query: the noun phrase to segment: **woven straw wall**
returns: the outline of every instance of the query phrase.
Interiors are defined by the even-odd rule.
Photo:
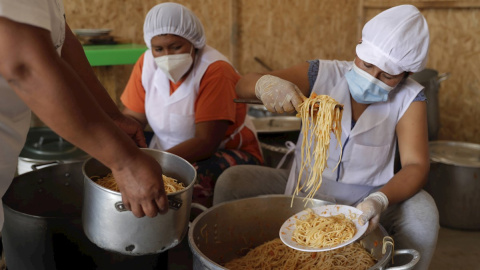
[[[185,0],[176,2],[183,4],[195,12],[205,26],[207,43],[226,55],[232,62],[240,73],[267,71],[267,68],[280,69],[311,59],[318,58],[348,60],[353,59],[359,31],[365,22],[383,9],[399,4],[410,3],[419,7],[429,23],[431,38],[431,46],[427,68],[435,69],[440,73],[450,73],[448,79],[442,82],[438,95],[439,99],[440,126],[439,139],[465,141],[480,143],[480,125],[476,119],[480,119],[480,76],[478,72],[480,63],[480,1],[449,1],[345,0]],[[143,20],[150,7],[165,1],[141,0],[64,0],[67,20],[72,29],[79,28],[111,28],[116,40],[127,43],[143,43]],[[98,76],[116,102],[126,83],[132,66],[95,67]]]

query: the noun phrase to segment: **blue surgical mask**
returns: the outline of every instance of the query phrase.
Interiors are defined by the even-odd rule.
[[[345,76],[349,87],[350,92],[355,101],[359,103],[365,104],[369,104],[377,102],[383,102],[387,100],[389,92],[395,87],[389,86],[358,67],[353,62],[353,66],[351,70],[347,72]]]

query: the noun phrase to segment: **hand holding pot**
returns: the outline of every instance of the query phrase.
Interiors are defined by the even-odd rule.
[[[381,212],[383,212],[388,206],[388,199],[384,193],[380,192],[374,192],[368,196],[359,204],[355,207],[364,213],[359,217],[359,223],[362,225],[369,221],[369,225],[367,229],[366,234],[367,234],[374,230],[378,227]]]
[[[138,155],[134,156],[125,165],[116,170],[111,170],[116,180],[121,193],[124,206],[129,210],[137,217],[142,217],[146,215],[153,218],[158,213],[165,214],[168,210],[168,202],[165,191],[162,175],[162,168],[156,160],[143,152],[139,151]]]

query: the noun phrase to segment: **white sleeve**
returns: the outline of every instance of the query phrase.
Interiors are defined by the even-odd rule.
[[[39,27],[51,31],[51,15],[49,11],[49,7],[48,0],[0,0],[0,16],[4,17],[17,22],[31,25]]]

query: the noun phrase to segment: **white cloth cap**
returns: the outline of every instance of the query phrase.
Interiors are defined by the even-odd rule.
[[[153,7],[147,14],[144,24],[144,39],[147,47],[151,49],[151,41],[154,36],[165,34],[172,34],[180,36],[186,39],[193,44],[194,47],[200,49],[205,46],[206,40],[203,25],[193,12],[181,5],[176,3],[162,3]]]
[[[393,76],[404,72],[418,72],[424,69],[426,65],[429,46],[429,32],[426,20],[416,7],[409,5],[400,5],[384,11],[379,14],[366,23],[362,31],[362,43],[357,45],[356,50],[357,56],[364,61],[374,65]]]

